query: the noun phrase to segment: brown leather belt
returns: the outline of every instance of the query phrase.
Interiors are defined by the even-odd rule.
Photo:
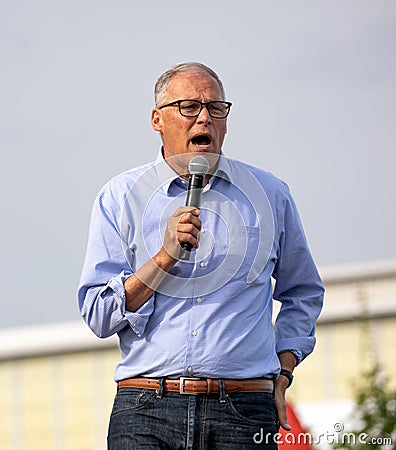
[[[202,394],[215,394],[220,392],[220,384],[218,379],[207,379],[187,377],[182,377],[178,379],[164,379],[163,384],[164,391],[176,392],[183,394],[193,395]],[[255,378],[257,379],[236,380],[224,379],[224,385],[226,393],[233,392],[260,392],[273,393],[274,382],[269,379]],[[158,379],[142,378],[129,378],[118,382],[118,388],[132,388],[151,389],[155,390],[159,389],[160,384]]]

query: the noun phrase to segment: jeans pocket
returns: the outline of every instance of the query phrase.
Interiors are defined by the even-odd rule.
[[[277,414],[273,396],[271,393],[239,393],[235,394],[229,394],[227,397],[227,404],[233,416],[244,423],[247,424],[270,428],[277,427]]]
[[[155,398],[155,391],[153,390],[140,389],[128,388],[123,388],[118,391],[113,404],[113,408],[111,414],[113,416],[126,411],[134,410],[138,410],[146,407],[152,403]]]

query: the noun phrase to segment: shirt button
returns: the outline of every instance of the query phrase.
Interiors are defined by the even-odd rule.
[[[197,299],[197,303],[201,303],[202,302],[202,298],[198,297]]]
[[[192,332],[192,336],[197,336],[197,332],[195,330]]]
[[[191,366],[189,366],[187,370],[189,374],[192,374],[193,370]]]
[[[200,262],[200,264],[199,264],[201,268],[204,268],[206,266],[205,262]]]

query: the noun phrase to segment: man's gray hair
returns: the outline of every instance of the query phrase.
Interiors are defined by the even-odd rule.
[[[225,92],[223,84],[219,77],[212,69],[205,65],[201,63],[197,62],[187,62],[178,64],[168,70],[159,77],[155,85],[155,103],[156,107],[160,106],[164,99],[169,83],[174,76],[180,73],[187,72],[204,72],[214,78],[217,82],[220,88],[223,99],[225,101]]]

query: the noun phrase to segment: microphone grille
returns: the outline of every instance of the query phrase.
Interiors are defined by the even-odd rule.
[[[201,156],[197,156],[193,158],[192,158],[189,163],[188,167],[190,175],[205,175],[208,173],[210,166],[208,161],[205,157]]]

